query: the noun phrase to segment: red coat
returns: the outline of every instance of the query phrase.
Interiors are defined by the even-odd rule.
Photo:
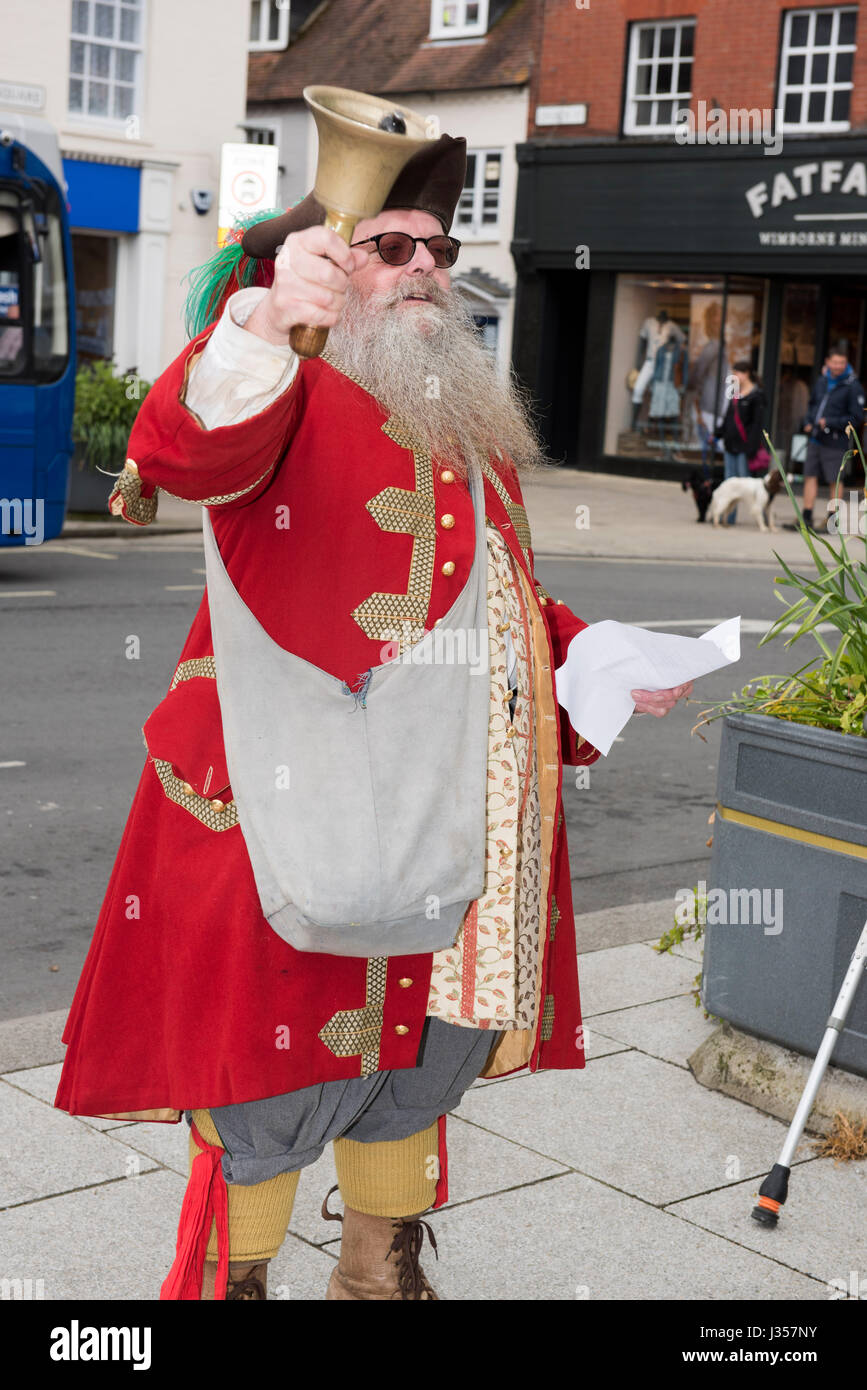
[[[68,1047],[55,1105],[71,1113],[176,1120],[181,1110],[248,1102],[317,1083],[360,1076],[363,1059],[376,1070],[414,1066],[428,1001],[432,955],[389,957],[383,996],[366,960],[296,952],[264,920],[227,778],[206,593],[196,614],[170,690],[144,726],[148,755],[64,1034]],[[153,519],[155,488],[210,506],[215,533],[232,582],[275,642],[349,683],[382,659],[378,628],[392,625],[385,613],[421,596],[428,628],[447,612],[469,575],[474,535],[473,510],[467,486],[416,448],[363,388],[320,359],[302,362],[291,387],[268,408],[247,422],[207,431],[182,402],[187,372],[209,337],[211,328],[192,341],[147,394],[129,443],[131,461],[112,495],[112,509],[138,525]],[[590,764],[599,753],[574,735],[554,696],[553,673],[582,622],[536,587],[518,480],[514,469],[493,458],[485,484],[487,514],[506,538],[531,590],[541,754],[547,749],[542,899],[548,913],[535,1028],[502,1032],[485,1073],[584,1066],[568,854],[560,801],[561,761]],[[328,1045],[328,1024],[337,1012],[365,1009],[378,1026],[378,1053],[337,1056]]]

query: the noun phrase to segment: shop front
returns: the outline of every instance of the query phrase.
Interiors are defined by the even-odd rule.
[[[867,373],[867,161],[863,139],[844,138],[787,141],[777,156],[760,145],[700,146],[572,143],[521,145],[513,254],[518,268],[514,341],[514,366],[540,404],[542,426],[551,456],[581,467],[673,478],[717,458],[708,440],[733,388],[732,368],[747,361],[761,378],[768,401],[766,426],[776,447],[787,456],[830,343],[847,342],[850,363],[863,382]]]

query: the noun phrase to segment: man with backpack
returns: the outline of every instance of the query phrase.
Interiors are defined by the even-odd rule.
[[[821,375],[813,386],[804,423],[804,430],[810,436],[804,469],[803,514],[806,524],[813,530],[813,512],[820,480],[828,484],[832,501],[840,497],[841,485],[838,479],[844,454],[852,447],[846,432],[850,423],[859,434],[864,420],[865,392],[848,360],[848,345],[839,341],[828,353]]]

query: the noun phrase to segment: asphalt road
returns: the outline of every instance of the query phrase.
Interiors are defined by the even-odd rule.
[[[145,755],[140,728],[165,693],[204,585],[202,546],[195,534],[61,541],[21,550],[0,550],[0,823],[3,827],[0,905],[0,1019],[68,1007],[87,950]],[[609,754],[590,770],[589,787],[576,788],[574,770],[567,771],[564,794],[577,913],[666,897],[695,882],[709,863],[707,818],[714,801],[719,726],[707,730],[707,742],[689,734],[696,712],[759,673],[788,667],[779,642],[757,653],[758,632],[746,633],[740,665],[701,681],[700,698],[661,721],[649,716],[632,720]],[[575,560],[540,556],[536,573],[546,588],[589,622],[607,617],[633,623],[649,622],[692,635],[735,613],[768,626],[781,610],[772,593],[773,568],[667,562]]]

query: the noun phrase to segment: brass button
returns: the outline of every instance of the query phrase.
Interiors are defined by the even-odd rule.
[[[563,605],[564,601],[562,600],[556,600],[556,603],[559,605]]]
[[[405,1035],[409,1032],[409,1028],[405,1025],[400,1024],[395,1026],[395,1032],[400,1035]]]
[[[444,514],[440,519],[441,524],[444,529],[451,529],[455,524],[455,517],[451,514]]]
[[[138,477],[139,470],[135,461],[131,459],[127,459],[125,463],[125,469]]]
[[[413,984],[413,980],[408,977],[403,977],[398,981],[400,988],[405,988],[409,987]]]
[[[497,626],[497,632],[502,633],[510,630],[510,623],[506,622]]]
[[[547,606],[549,600],[544,596],[539,594],[539,601],[542,606]]]
[[[514,726],[510,726],[506,732],[506,737],[510,739],[516,737],[516,730]]]
[[[455,563],[451,561],[447,561],[442,566],[442,573],[447,576],[453,575],[455,571]]]
[[[444,469],[440,474],[440,478],[443,483],[452,483],[455,477],[454,472],[448,469]]]
[[[215,812],[219,813],[225,810],[226,804],[218,799],[213,799],[210,803],[211,807]]]
[[[189,782],[182,782],[182,789],[186,795],[195,795],[194,789]]]

